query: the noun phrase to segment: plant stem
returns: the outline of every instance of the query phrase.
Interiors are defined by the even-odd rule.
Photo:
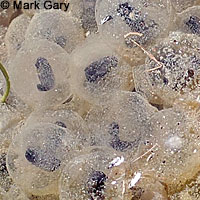
[[[8,74],[6,70],[2,64],[0,62],[0,69],[4,76],[6,80],[6,83],[7,87],[5,92],[1,100],[2,104],[3,102],[4,104],[9,94],[10,90],[10,82]]]

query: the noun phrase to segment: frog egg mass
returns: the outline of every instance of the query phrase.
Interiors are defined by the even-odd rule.
[[[5,1],[0,1],[0,115],[0,200],[200,200],[200,192],[200,56],[200,0],[37,0],[8,0],[9,8],[5,9]]]

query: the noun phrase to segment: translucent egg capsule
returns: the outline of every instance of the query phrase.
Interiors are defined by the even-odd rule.
[[[194,34],[198,36],[200,36],[200,16],[199,12],[200,10],[200,6],[195,6],[187,9],[181,13],[177,15],[176,21],[175,25],[177,30],[178,30],[185,33]]]
[[[199,143],[199,133],[194,131],[190,122],[191,121],[195,120],[195,118],[192,119],[186,115],[186,113],[180,110],[168,109],[158,112],[153,115],[149,122],[152,129],[152,134],[153,136],[151,141],[154,146],[146,150],[140,157],[140,159],[134,164],[135,168],[137,164],[139,169],[143,168],[147,171],[150,171],[154,173],[158,180],[166,185],[169,194],[172,194],[180,190],[185,186],[186,182],[194,178],[199,170],[199,166],[200,160],[198,159],[200,154]]]
[[[130,72],[131,68],[128,64],[124,62],[120,56],[118,55],[103,42],[100,37],[96,37],[86,41],[84,44],[75,50],[69,64],[70,65],[71,83],[73,93],[82,98],[93,104],[104,104],[108,101],[112,99],[115,90],[123,89],[128,90],[133,87],[132,77]]]
[[[199,108],[200,104],[199,99],[199,92],[198,90],[194,92],[189,93],[191,94],[190,95],[184,94],[186,95],[183,95],[175,101],[173,105],[173,109],[178,110],[180,110],[185,113],[186,116],[189,121],[188,123],[190,124],[190,132],[197,133],[199,133],[200,131],[200,121]]]
[[[97,30],[97,25],[95,17],[95,10],[96,0],[70,0],[69,3],[69,9],[68,11],[69,15],[74,17],[78,19],[76,20],[79,20],[86,34],[87,35],[93,32],[96,32]]]
[[[152,200],[167,200],[167,194],[164,186],[157,180],[154,177],[139,171],[134,171],[134,167],[130,165],[130,163],[121,156],[106,148],[102,149],[98,147],[93,147],[89,152],[83,152],[82,155],[72,160],[68,163],[64,169],[59,182],[60,196],[60,200],[75,199],[80,199],[84,200],[89,199],[113,199],[118,200],[125,199],[129,200],[133,199]]]
[[[102,109],[93,108],[88,114],[86,118],[88,125],[91,130],[91,139],[92,145],[96,145],[107,146],[116,150],[116,151],[123,152],[124,157],[130,157],[130,152],[133,156],[138,148],[150,138],[150,131],[148,121],[153,114],[158,110],[152,106],[142,97],[138,94],[133,92],[117,92],[116,99],[112,101],[112,105],[108,108]]]
[[[13,20],[9,26],[8,30],[7,31],[5,39],[6,47],[8,51],[8,53],[11,58],[15,56],[17,52],[21,47],[23,42],[24,42],[25,38],[25,33],[28,26],[31,20],[28,16],[24,15],[20,15]]]
[[[25,36],[26,40],[32,40],[45,39],[47,40],[55,43],[63,48],[69,53],[75,48],[77,44],[84,40],[84,35],[79,23],[72,17],[67,16],[66,13],[60,10],[52,10],[50,11],[45,11],[34,15],[28,28]]]
[[[189,125],[186,117],[183,113],[179,111],[179,112],[172,109],[167,109],[165,110],[160,111],[153,116],[150,121],[153,128],[154,136],[156,138],[156,142],[163,148],[170,151],[175,152],[182,148],[185,146],[183,142],[184,142],[184,138],[185,132],[189,132],[190,131],[189,127],[186,126]],[[159,136],[162,135],[162,137]]]
[[[152,57],[146,59],[145,65],[136,67],[133,70],[134,81],[136,90],[138,92],[145,96],[151,103],[160,104],[167,106],[172,105],[175,99],[179,97],[184,94],[188,94],[192,91],[198,90],[199,84],[199,63],[200,55],[198,50],[199,48],[199,39],[197,36],[189,34],[184,34],[180,32],[172,32],[169,37],[152,47],[150,53],[152,53]]]
[[[67,160],[71,159],[73,150],[80,149],[80,144],[74,138],[69,130],[65,128],[53,124],[47,123],[39,123],[31,126],[26,126],[14,139],[12,143],[9,148],[7,156],[7,164],[9,173],[14,181],[24,192],[36,195],[57,194],[58,190],[57,186],[57,182],[64,162],[67,162]]]
[[[68,55],[62,48],[55,44],[49,42],[45,40],[39,40],[26,43],[19,51],[16,56],[12,61],[10,65],[8,70],[14,91],[22,100],[30,106],[34,108],[43,107],[52,107],[64,101],[69,97],[70,93],[69,85],[68,80],[68,64],[67,66]]]
[[[87,144],[88,146],[89,144],[89,130],[86,123],[85,122],[82,118],[82,117],[77,114],[77,113],[70,110],[60,109],[59,109],[55,111],[50,110],[44,111],[39,111],[32,113],[29,117],[26,122],[26,125],[36,123],[42,122],[45,123],[50,123],[54,124],[63,128],[67,128],[76,139],[78,141],[84,146]]]
[[[60,180],[59,186],[60,192],[60,199],[63,200],[71,199],[73,200],[78,199],[82,200],[93,199],[106,199],[108,198],[105,194],[106,189],[107,173],[110,164],[117,155],[116,152],[106,148],[103,149],[98,147],[89,148],[78,157],[70,161],[63,170]]]
[[[135,92],[131,92],[121,91],[123,92],[118,92],[114,101],[113,100],[113,105],[111,108],[111,116],[113,113],[113,118],[117,119],[118,121],[123,123],[124,128],[128,128],[130,125],[130,120],[133,124],[131,126],[145,127],[145,125],[148,120],[156,111],[157,113],[157,108],[156,108],[149,104],[147,100],[142,97],[142,96]],[[134,128],[130,128],[130,129],[134,130]],[[129,132],[127,133],[131,134],[131,131]]]
[[[134,156],[136,151],[151,138],[151,127],[149,127],[148,121],[155,112],[157,112],[157,109],[149,104],[148,101],[138,94],[133,92],[117,92],[117,98],[113,101],[113,105],[110,110],[108,116],[110,123],[108,127],[108,132],[112,138],[111,145],[114,149],[122,151],[129,152]]]
[[[132,165],[128,159],[127,163],[126,161],[116,166],[113,166],[109,172],[108,175],[107,185],[106,190],[107,194],[113,198],[110,199],[122,200],[120,199],[135,200],[167,200],[168,198],[166,188],[167,187],[156,178],[154,176],[151,172],[146,171],[145,169],[141,169],[137,170],[134,168],[134,164]]]
[[[167,0],[159,0],[155,1],[149,0],[142,1],[138,0],[108,0],[102,1],[104,0],[98,0],[96,4],[96,18],[99,31],[101,33],[106,37],[110,37],[115,39],[117,43],[121,42],[122,44],[124,41],[124,37],[127,33],[132,32],[138,33],[134,38],[138,43],[143,44],[150,43],[150,41],[154,40],[164,34],[166,34],[167,29],[169,25],[170,19],[170,13],[171,11],[170,6],[170,2]],[[157,14],[157,13],[159,13],[159,18]]]

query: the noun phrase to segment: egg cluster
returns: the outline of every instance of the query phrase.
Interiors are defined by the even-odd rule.
[[[8,72],[11,84],[11,91],[5,104],[0,104],[0,200],[169,200],[189,199],[196,200],[200,197],[198,188],[200,165],[200,29],[200,0],[195,0],[54,0],[51,4],[66,3],[67,9],[23,9],[19,11],[11,7],[6,10],[0,10],[0,59]],[[0,92],[2,95],[5,88],[4,77],[0,75]],[[23,3],[31,3],[33,0],[22,0]],[[44,2],[36,0],[40,5]]]

